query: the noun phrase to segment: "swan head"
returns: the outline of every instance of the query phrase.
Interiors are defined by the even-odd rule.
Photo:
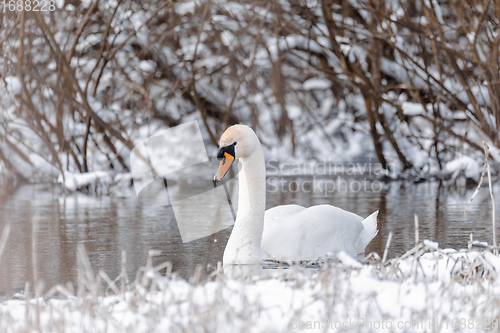
[[[214,182],[221,180],[227,172],[235,159],[243,159],[252,155],[259,143],[259,141],[254,131],[249,126],[237,124],[239,125],[234,125],[226,129],[226,130],[222,135],[219,142],[219,149],[216,157],[220,160],[219,168],[214,178]]]

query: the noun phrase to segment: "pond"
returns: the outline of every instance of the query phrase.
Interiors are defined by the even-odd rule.
[[[0,200],[1,230],[10,222],[11,232],[0,260],[0,290],[4,292],[24,287],[26,281],[33,282],[33,262],[46,290],[56,284],[76,283],[77,275],[77,244],[83,244],[94,272],[104,271],[113,279],[121,273],[122,250],[126,252],[126,270],[128,279],[133,281],[140,266],[145,266],[149,249],[158,250],[162,253],[154,258],[155,265],[170,260],[174,271],[184,278],[190,278],[197,265],[215,267],[221,259],[231,229],[226,229],[205,238],[183,243],[170,205],[156,206],[146,204],[137,198],[132,187],[118,195],[92,196],[81,193],[64,194],[60,187],[52,185],[22,185],[14,194]],[[332,204],[365,217],[379,209],[379,233],[366,249],[367,253],[374,251],[382,256],[389,233],[394,233],[388,255],[392,257],[402,254],[415,245],[414,215],[418,214],[420,239],[430,239],[442,242],[443,247],[465,248],[471,232],[475,239],[492,243],[491,202],[488,188],[483,186],[469,208],[468,214],[464,218],[464,210],[475,188],[455,187],[449,188],[438,182],[425,182],[419,183],[396,181],[383,183],[377,180],[337,179],[335,188],[327,192],[323,190],[330,180],[304,176],[300,177],[268,178],[267,206],[293,203],[305,206],[321,204]],[[494,189],[496,207],[500,207],[500,186],[496,185]],[[500,235],[500,222],[497,215],[497,235]]]

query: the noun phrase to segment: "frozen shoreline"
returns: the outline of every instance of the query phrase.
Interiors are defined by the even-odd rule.
[[[451,331],[476,329],[484,331],[497,329],[500,310],[495,306],[500,300],[500,257],[489,250],[456,250],[438,248],[436,243],[426,241],[404,255],[384,262],[377,258],[361,263],[341,253],[317,270],[294,266],[288,269],[270,269],[233,278],[227,271],[224,275],[219,269],[207,277],[196,271],[190,282],[158,272],[168,264],[157,267],[145,266],[135,282],[128,284],[118,279],[112,283],[103,272],[93,275],[90,267],[82,259],[81,278],[75,292],[60,286],[39,297],[16,295],[17,299],[8,300],[0,304],[0,328],[3,332],[38,331],[65,332],[69,331],[116,332],[173,332],[190,330],[194,332],[232,332],[237,331],[270,332],[359,330],[378,331]]]

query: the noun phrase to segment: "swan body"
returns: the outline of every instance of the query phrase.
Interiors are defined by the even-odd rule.
[[[320,205],[307,208],[296,205],[284,205],[271,208],[265,212],[264,227],[261,245],[262,250],[274,259],[298,261],[303,260],[313,260],[324,257],[325,255],[343,251],[355,258],[358,254],[364,252],[366,246],[377,233],[377,222],[376,217],[378,212],[374,213],[364,220],[360,216],[331,205]]]
[[[269,259],[299,261],[304,260],[315,260],[337,252],[343,251],[354,257],[358,254],[364,252],[365,248],[377,233],[377,211],[365,219],[355,214],[330,205],[320,205],[307,208],[297,205],[284,205],[275,207],[265,211],[266,182],[264,157],[259,140],[254,131],[246,125],[235,125],[228,128],[221,137],[218,157],[221,161],[218,171],[214,177],[214,181],[222,180],[234,159],[238,158],[241,165],[239,176],[239,197],[236,221],[224,252],[223,264],[257,264],[263,259]]]

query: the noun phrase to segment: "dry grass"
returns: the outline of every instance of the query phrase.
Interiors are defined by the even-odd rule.
[[[246,122],[267,136],[273,134],[290,152],[309,153],[312,148],[307,134],[313,132],[334,150],[345,133],[329,129],[333,117],[354,129],[370,131],[378,161],[387,168],[392,155],[406,169],[419,173],[405,145],[410,143],[426,152],[443,169],[446,162],[465,153],[475,155],[482,152],[481,141],[484,137],[491,146],[500,147],[499,36],[497,32],[499,4],[493,1],[459,0],[452,2],[404,1],[318,2],[314,5],[307,1],[249,1],[203,1],[175,3],[150,0],[140,2],[120,1],[113,3],[93,1],[86,8],[79,0],[74,11],[64,8],[47,15],[21,12],[9,13],[1,18],[4,28],[0,32],[0,85],[5,91],[0,102],[6,114],[0,125],[0,160],[6,169],[17,172],[22,163],[31,164],[34,154],[59,171],[68,170],[82,172],[93,171],[98,154],[108,160],[108,165],[118,170],[127,170],[126,156],[133,146],[138,126],[154,119],[166,126],[181,124],[185,117],[199,116],[211,141],[216,145],[217,137],[229,124]],[[304,83],[311,79],[332,84],[331,88],[306,89]],[[404,112],[404,101],[422,106],[420,115]],[[323,109],[325,100],[345,106]],[[136,70],[146,62],[152,70]],[[19,83],[17,89],[9,85],[12,79]],[[294,116],[292,106],[302,111]],[[19,163],[12,164],[12,154]]]
[[[145,266],[138,271],[134,281],[127,281],[124,264],[121,275],[112,280],[105,272],[93,272],[84,247],[78,247],[78,279],[76,287],[58,285],[43,293],[41,281],[35,281],[32,287],[27,284],[25,292],[0,305],[0,331],[5,332],[157,332],[168,331],[175,332],[288,331],[303,328],[310,324],[334,325],[337,320],[355,319],[359,321],[350,329],[375,330],[371,325],[382,323],[395,325],[399,322],[412,322],[416,325],[435,325],[436,331],[443,330],[447,327],[460,328],[460,320],[473,321],[475,325],[491,324],[500,317],[500,258],[493,253],[493,247],[457,252],[435,248],[435,244],[427,242],[420,243],[400,257],[389,259],[370,254],[360,263],[343,255],[322,263],[295,265],[275,265],[274,269],[241,268],[229,270],[220,266],[210,272],[198,266],[189,282],[178,278],[172,273],[170,263],[152,266],[156,251],[151,251]],[[362,325],[359,319],[366,320]]]

